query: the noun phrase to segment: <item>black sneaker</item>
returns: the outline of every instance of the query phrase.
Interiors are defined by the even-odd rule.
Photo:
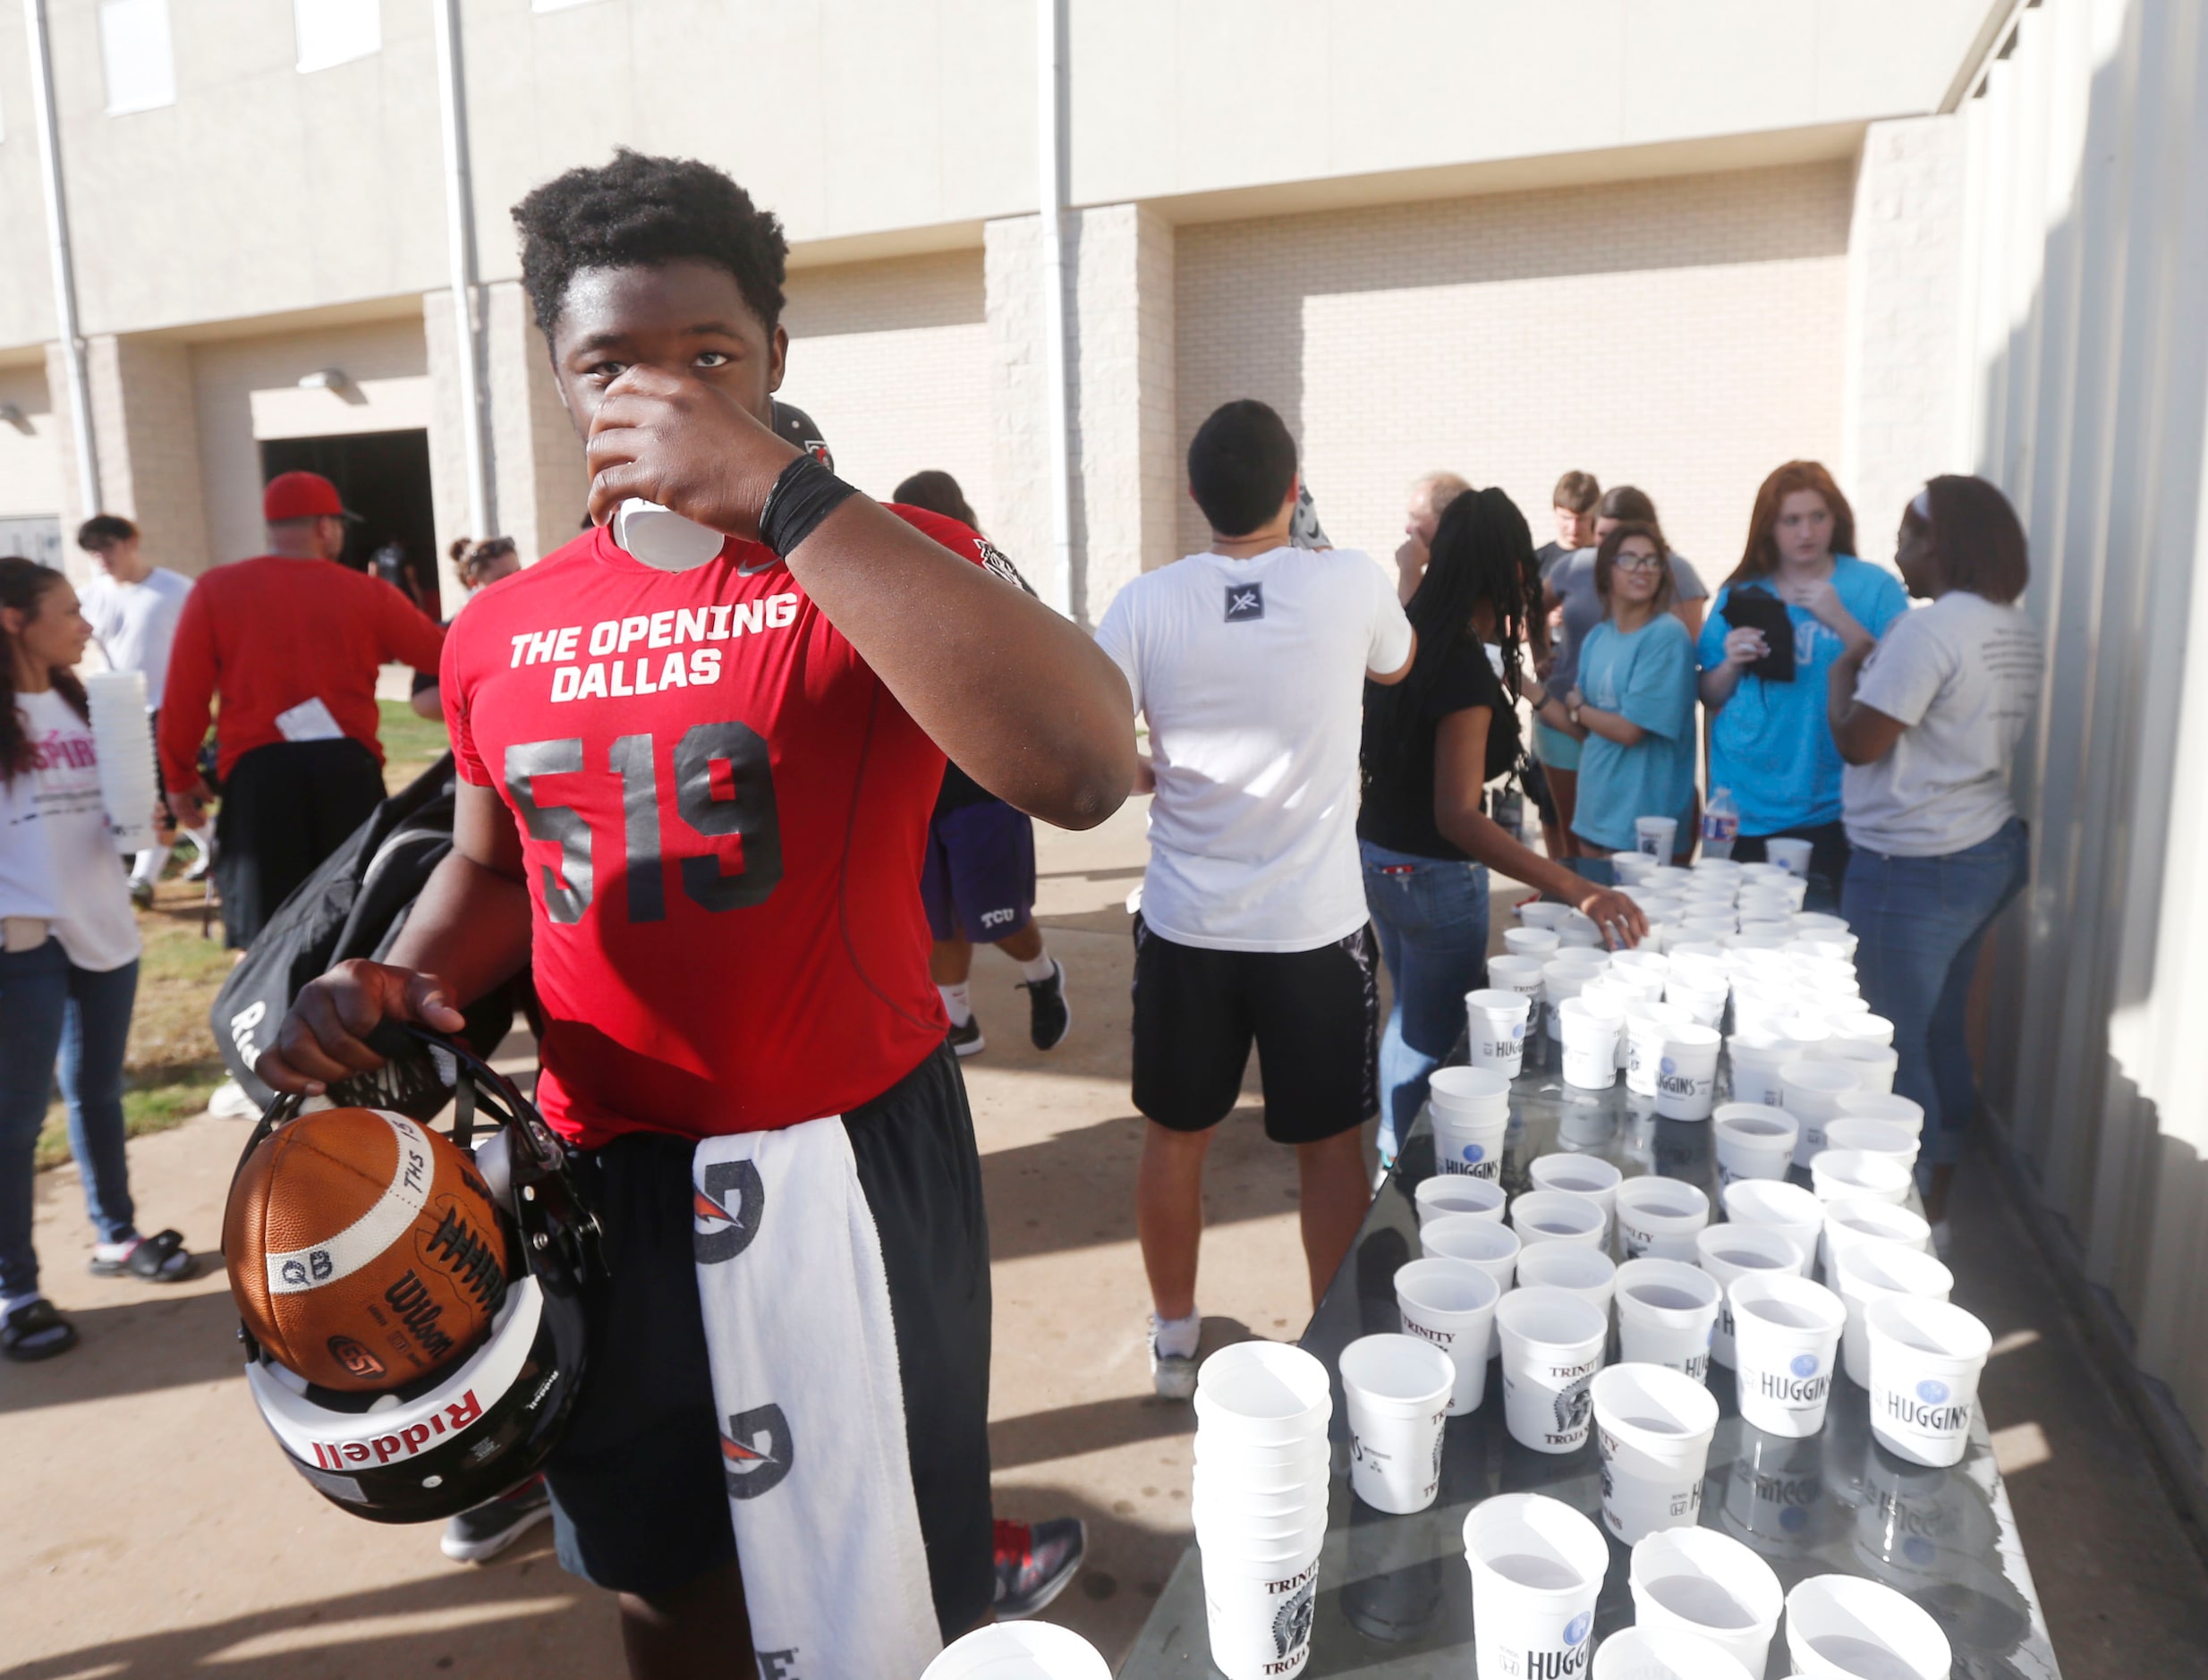
[[[440,1546],[446,1557],[461,1563],[484,1563],[508,1548],[531,1528],[551,1516],[548,1489],[540,1473],[510,1493],[456,1515],[446,1522]]]
[[[1078,1518],[1061,1518],[1029,1525],[1002,1521],[994,1523],[996,1584],[995,1616],[1000,1621],[1016,1620],[1032,1616],[1049,1604],[1078,1571],[1085,1554],[1085,1528]]]
[[[953,1025],[949,1030],[947,1041],[959,1057],[964,1058],[978,1054],[985,1048],[985,1042],[976,1017],[971,1015],[965,1023]]]
[[[1072,1023],[1070,1006],[1065,994],[1065,970],[1054,958],[1052,976],[1049,980],[1017,983],[1030,991],[1031,1016],[1031,1042],[1040,1051],[1052,1050],[1066,1039]]]

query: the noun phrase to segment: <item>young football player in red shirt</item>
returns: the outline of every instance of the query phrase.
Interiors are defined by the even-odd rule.
[[[986,1425],[990,1296],[977,1150],[938,994],[916,880],[946,751],[1000,798],[1062,827],[1091,827],[1121,803],[1135,763],[1129,694],[1120,673],[1080,629],[990,573],[976,534],[954,522],[856,496],[769,428],[786,356],[781,227],[716,169],[625,153],[538,188],[519,205],[523,282],[549,345],[560,395],[586,439],[594,529],[475,600],[449,634],[441,680],[461,781],[453,852],[427,887],[387,963],[349,962],[303,990],[258,1071],[275,1089],[308,1092],[381,1063],[362,1038],[386,1017],[457,1031],[457,1007],[531,962],[547,1020],[537,1102],[571,1145],[604,1232],[607,1266],[587,1303],[591,1361],[571,1428],[548,1467],[563,1563],[619,1594],[629,1666],[636,1676],[725,1675],[750,1642],[694,1270],[692,1154],[698,1138],[842,1116],[882,1248],[902,1371],[911,1467],[937,1616],[947,1640],[989,1616],[995,1593]],[[695,570],[658,571],[617,547],[605,523],[630,496],[659,504],[730,539]]]

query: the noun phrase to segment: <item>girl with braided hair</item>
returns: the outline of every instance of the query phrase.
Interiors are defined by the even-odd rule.
[[[1363,802],[1358,827],[1367,898],[1395,997],[1380,1048],[1381,1155],[1389,1159],[1426,1094],[1428,1079],[1465,1025],[1465,994],[1485,984],[1490,869],[1583,910],[1615,946],[1636,943],[1647,925],[1630,898],[1598,887],[1525,845],[1486,813],[1483,785],[1512,769],[1521,751],[1516,708],[1529,627],[1541,605],[1526,593],[1533,546],[1524,514],[1499,488],[1459,494],[1440,514],[1426,573],[1405,608],[1418,638],[1411,674],[1394,688],[1367,683],[1363,744]]]

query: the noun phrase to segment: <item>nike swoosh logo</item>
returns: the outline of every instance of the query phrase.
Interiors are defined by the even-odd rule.
[[[768,562],[755,564],[741,564],[735,568],[736,576],[748,578],[781,566],[783,563],[780,556],[774,556]]]

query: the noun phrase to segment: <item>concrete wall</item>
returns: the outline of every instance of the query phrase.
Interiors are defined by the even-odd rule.
[[[1680,168],[1677,159],[1620,163],[1609,155],[1732,143],[1745,156],[1774,136],[1815,134],[1836,154],[1864,121],[1932,108],[1984,11],[1986,0],[1685,0],[1658,7],[1625,0],[1411,0],[1380,8],[1350,0],[1069,0],[1072,194],[1083,205],[1276,192],[1321,182],[1368,202],[1476,190],[1425,175],[1581,154],[1601,174]],[[976,241],[981,221],[1034,210],[1034,8],[1022,0],[836,0],[799,8],[764,0],[617,0],[540,14],[517,0],[463,0],[480,242],[488,279],[515,274],[509,205],[533,184],[621,144],[702,157],[728,169],[785,217],[795,240],[836,260]],[[126,115],[106,115],[96,0],[51,0],[55,72],[87,331],[128,333],[428,291],[445,282],[444,208],[430,8],[386,5],[381,51],[335,68],[300,73],[289,0],[195,0],[172,6],[176,103]],[[37,343],[52,332],[22,30],[0,30],[0,98],[15,132],[0,149],[0,225],[26,234],[0,242],[0,344]],[[751,78],[772,86],[771,115],[736,116]],[[1174,220],[1251,212],[1192,204]]]
[[[43,357],[37,364],[0,366],[0,404],[12,405],[22,412],[28,432],[12,424],[0,424],[0,518],[59,516],[61,468],[57,437],[66,420],[56,414],[48,393]]]
[[[2208,642],[2203,496],[2208,490],[2208,318],[2200,306],[2208,242],[2208,26],[2188,0],[2048,0],[2019,13],[2013,39],[1963,106],[1967,188],[1965,288],[1971,449],[1981,471],[2004,486],[2027,523],[2034,571],[2027,603],[2048,637],[2051,669],[2037,729],[2017,769],[2020,802],[2034,828],[2032,887],[1999,933],[1988,1087],[1999,1133],[2105,1334],[2114,1369],[2131,1369],[2170,1457],[2204,1509],[2200,1436],[2208,1422],[2208,1101],[2199,1073],[2200,1022],[2208,1015],[2208,898],[2198,863],[2208,823],[2208,662],[2188,657]]]
[[[1544,541],[1554,479],[1575,467],[1649,491],[1675,544],[1713,578],[1736,563],[1755,487],[1770,468],[1795,454],[1839,460],[1851,175],[1846,165],[1829,164],[1180,228],[1177,247],[1178,437],[1185,440],[1219,403],[1249,395],[1273,403],[1297,435],[1322,522],[1336,544],[1389,555],[1399,539],[1409,481],[1435,467],[1507,489]],[[1202,517],[1185,502],[1178,515],[1181,548],[1202,547]]]

